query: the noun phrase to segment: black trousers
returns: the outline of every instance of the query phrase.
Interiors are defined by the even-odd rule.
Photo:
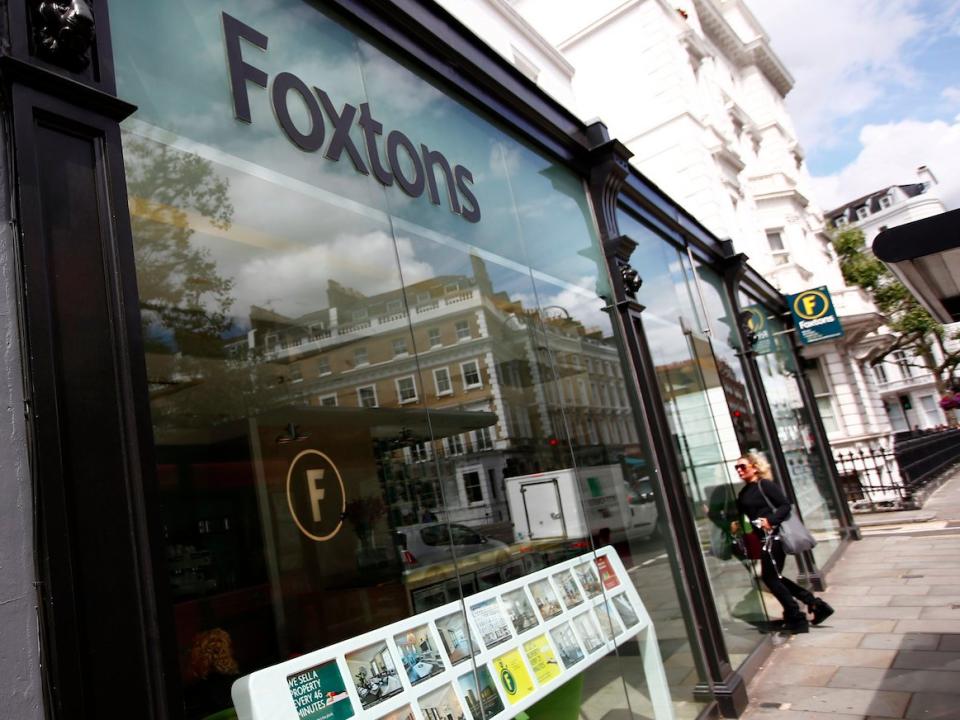
[[[770,591],[782,605],[785,619],[797,618],[804,615],[797,606],[794,598],[807,605],[811,605],[816,599],[813,593],[786,577],[780,577],[784,565],[786,554],[778,537],[766,546],[761,555],[761,579]]]

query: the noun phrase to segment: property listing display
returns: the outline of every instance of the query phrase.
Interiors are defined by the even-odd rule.
[[[253,673],[233,684],[232,696],[240,720],[394,720],[507,720],[525,709],[629,639],[639,635],[644,669],[656,720],[671,720],[674,714],[651,620],[613,547],[607,547],[457,601],[357,637]]]

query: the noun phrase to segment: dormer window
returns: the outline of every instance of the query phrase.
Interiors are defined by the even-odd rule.
[[[834,226],[839,229],[845,227],[848,223],[846,215],[839,215],[834,221]]]
[[[869,209],[870,208],[866,205],[860,207],[856,209],[857,220],[865,220],[870,214]]]
[[[879,205],[881,209],[886,209],[892,206],[893,200],[891,196],[888,194],[879,198]]]

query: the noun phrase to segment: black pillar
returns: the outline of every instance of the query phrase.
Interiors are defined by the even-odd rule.
[[[640,430],[651,453],[658,505],[663,524],[677,550],[675,578],[682,593],[686,621],[697,641],[700,669],[706,680],[695,691],[699,700],[716,700],[724,717],[736,717],[747,707],[748,699],[743,678],[731,668],[696,528],[683,485],[681,466],[673,449],[672,436],[642,320],[643,307],[635,298],[642,279],[629,262],[637,243],[620,233],[617,220],[617,197],[629,171],[628,160],[632,153],[618,140],[610,140],[603,123],[595,123],[588,128],[588,139],[591,143],[589,185],[612,287],[608,308],[632,369],[634,392],[629,394],[633,412],[643,425]]]
[[[49,715],[56,718],[132,716],[160,720],[176,716],[166,697],[166,676],[177,678],[176,655],[161,652],[161,631],[157,600],[165,581],[155,582],[154,567],[164,567],[162,558],[151,554],[158,523],[147,520],[154,463],[119,123],[136,108],[116,98],[106,0],[77,0],[67,14],[51,3],[4,2],[4,40],[0,54],[5,142],[14,159],[13,202],[18,251],[18,277],[31,467],[37,513],[35,544],[38,561],[42,667]]]

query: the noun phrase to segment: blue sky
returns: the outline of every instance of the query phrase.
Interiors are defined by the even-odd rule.
[[[960,0],[746,0],[750,8],[767,31],[773,47],[796,80],[787,102],[811,173],[818,202],[825,210],[887,185],[916,182],[916,166],[928,165],[940,182],[936,190],[948,209],[960,208]]]

